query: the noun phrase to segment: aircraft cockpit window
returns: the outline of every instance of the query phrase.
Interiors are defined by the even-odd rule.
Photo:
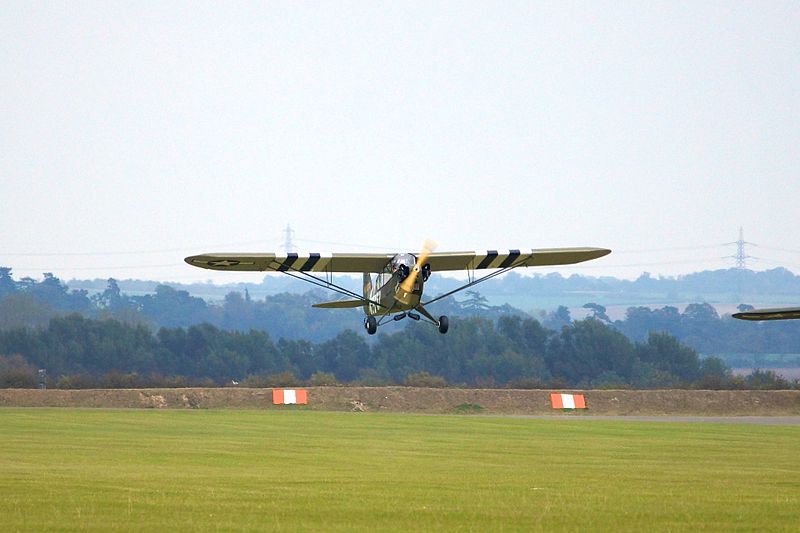
[[[406,267],[410,270],[415,265],[416,261],[415,257],[411,254],[406,253],[404,254],[399,254],[394,257],[392,261],[392,272],[396,271],[401,265]]]
[[[409,274],[413,268],[416,262],[416,258],[411,254],[403,253],[405,254],[399,254],[394,257],[390,263],[391,273],[398,275],[400,279],[405,279]]]

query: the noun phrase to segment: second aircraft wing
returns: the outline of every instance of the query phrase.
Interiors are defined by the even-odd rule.
[[[533,249],[491,250],[468,252],[455,252],[433,253],[427,258],[432,271],[474,270],[511,268],[523,266],[544,266],[574,264],[602,257],[610,253],[610,250],[601,248],[557,248],[555,249]]]
[[[239,271],[315,272],[346,273],[381,272],[396,254],[320,253],[209,253],[187,257],[184,261],[193,266],[216,270]],[[426,258],[433,272],[467,270],[500,269],[528,266],[544,266],[574,264],[605,256],[611,250],[600,248],[557,248],[555,249],[522,249],[432,253]]]

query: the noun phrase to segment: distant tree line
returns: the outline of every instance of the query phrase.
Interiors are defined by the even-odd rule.
[[[650,333],[643,342],[633,342],[613,327],[593,318],[577,321],[556,331],[547,329],[535,319],[509,315],[495,321],[479,317],[454,320],[450,332],[444,336],[428,325],[414,322],[390,333],[381,333],[371,342],[349,329],[331,339],[318,343],[301,340],[272,339],[265,331],[227,331],[210,324],[160,329],[154,334],[147,326],[130,324],[113,319],[89,319],[76,313],[51,319],[46,327],[0,330],[0,387],[35,387],[37,369],[46,369],[52,386],[67,388],[220,385],[237,383],[246,386],[332,385],[342,383],[370,385],[399,384],[435,386],[455,385],[476,387],[569,388],[789,388],[798,386],[765,371],[753,377],[738,378],[717,358],[703,358],[668,333]]]
[[[53,318],[63,318],[72,312],[99,321],[110,319],[154,336],[162,330],[191,329],[203,324],[232,335],[249,335],[251,331],[265,332],[271,339],[295,342],[304,341],[318,345],[337,338],[348,328],[357,328],[356,336],[365,337],[359,326],[362,316],[359,310],[330,311],[311,308],[311,304],[331,297],[322,291],[310,291],[303,294],[274,294],[261,299],[252,299],[247,291],[228,293],[222,302],[211,303],[168,285],[157,285],[152,293],[133,295],[124,293],[115,279],[108,279],[104,289],[91,295],[85,290],[71,290],[58,278],[47,272],[39,282],[30,278],[13,279],[10,268],[0,266],[0,331],[11,331],[23,328],[48,329]],[[730,354],[743,354],[741,360],[759,361],[753,354],[794,354],[800,351],[800,321],[761,323],[740,322],[720,314],[708,303],[691,304],[682,311],[670,306],[654,309],[646,307],[629,307],[623,320],[610,320],[603,305],[588,302],[585,306],[594,319],[626,337],[636,345],[649,342],[651,333],[665,333],[703,355],[723,355],[731,362]],[[477,291],[465,291],[456,299],[451,297],[437,303],[436,313],[464,319],[474,317],[486,319],[499,328],[500,318],[525,320],[535,318],[508,305],[493,306]],[[535,317],[544,329],[556,332],[575,326],[569,310],[563,306],[551,312]],[[447,336],[448,344],[440,349],[452,349],[450,332]]]
[[[653,309],[641,306],[627,308],[625,319],[612,322],[604,315],[602,305],[592,309],[592,316],[607,322],[634,341],[644,341],[652,331],[664,332],[675,337],[683,343],[704,354],[743,354],[778,353],[795,354],[800,352],[800,321],[747,322],[733,319],[729,316],[720,316],[714,307],[707,303],[696,303],[688,305],[681,313],[674,305]]]
[[[501,293],[505,292],[510,294],[523,291],[533,294],[564,294],[572,292],[595,293],[613,295],[637,296],[662,298],[682,295],[736,294],[749,297],[763,297],[763,295],[800,295],[800,277],[785,268],[780,267],[764,271],[756,271],[734,268],[698,272],[675,277],[665,276],[656,277],[645,271],[639,277],[633,280],[620,279],[612,277],[597,277],[583,276],[575,274],[565,277],[558,273],[540,274],[525,276],[512,272],[496,281],[493,286],[494,290]]]
[[[668,305],[662,308],[630,307],[624,319],[612,321],[601,304],[585,304],[592,319],[617,340],[615,358],[634,351],[645,366],[602,365],[602,353],[594,364],[604,368],[600,373],[573,368],[553,354],[569,353],[575,343],[566,332],[584,331],[587,321],[574,321],[565,306],[535,318],[508,305],[491,306],[481,294],[471,290],[437,303],[437,312],[451,316],[466,331],[430,336],[432,328],[402,330],[401,336],[383,335],[368,340],[359,326],[362,314],[357,310],[328,311],[311,308],[311,304],[330,297],[316,290],[301,294],[274,294],[256,301],[246,292],[229,292],[222,301],[214,304],[167,285],[157,285],[152,293],[133,295],[122,292],[117,281],[109,278],[103,291],[72,290],[49,272],[39,281],[28,278],[13,280],[10,268],[0,268],[0,331],[5,339],[28,339],[23,343],[0,344],[0,355],[22,354],[30,364],[47,368],[51,376],[72,375],[96,378],[111,372],[149,376],[179,376],[195,380],[246,379],[247,375],[264,376],[287,372],[304,381],[317,372],[334,375],[336,380],[367,380],[400,383],[415,373],[426,372],[452,383],[478,384],[481,379],[503,386],[519,380],[548,384],[584,384],[594,386],[615,382],[648,386],[651,382],[666,386],[671,383],[692,386],[704,378],[692,372],[669,371],[669,375],[653,375],[648,368],[660,369],[642,350],[665,335],[683,347],[706,355],[720,355],[730,365],[730,354],[745,354],[740,357],[758,367],[756,354],[796,354],[800,345],[800,321],[761,323],[740,322],[718,314],[709,303],[691,304],[682,311]],[[300,354],[329,350],[328,342],[339,342],[351,336],[368,348],[368,364],[357,363],[358,371],[349,373],[328,364],[302,362]],[[539,325],[547,341],[532,348],[506,332],[513,321]],[[97,331],[116,334],[90,345],[57,333],[77,321],[74,314],[84,318],[90,340],[103,337]],[[475,329],[492,332],[493,343],[485,345],[481,339],[465,341],[462,336]],[[417,363],[401,366],[408,353],[431,358],[431,365],[426,367]],[[261,356],[252,351],[263,342],[263,351],[280,346],[280,356]],[[204,334],[215,339],[204,352],[195,350]],[[175,348],[181,336],[192,339],[191,348]],[[732,386],[735,380],[728,374],[719,379]],[[394,325],[381,333],[398,332],[399,325]],[[445,369],[435,366],[443,361],[451,361]],[[281,357],[289,357],[293,364],[287,365]],[[523,355],[536,354],[540,360]]]
[[[163,327],[190,327],[204,322],[229,331],[248,331],[252,329],[267,331],[274,338],[320,341],[332,338],[345,329],[361,322],[363,314],[358,310],[346,309],[334,312],[312,308],[311,304],[331,299],[330,294],[318,289],[299,294],[279,293],[257,300],[251,298],[248,292],[229,292],[220,303],[210,303],[183,290],[162,284],[156,285],[153,292],[140,295],[130,295],[122,292],[116,279],[107,280],[105,289],[90,295],[86,289],[71,290],[59,279],[48,272],[40,282],[27,277],[16,282],[12,277],[10,268],[0,266],[0,330],[18,327],[43,327],[52,318],[73,312],[92,318],[113,318],[125,323],[146,325],[154,330]],[[451,298],[437,305],[437,313],[458,316],[476,315],[494,318],[507,314],[526,314],[507,305],[490,307],[479,293],[467,290],[462,301]]]

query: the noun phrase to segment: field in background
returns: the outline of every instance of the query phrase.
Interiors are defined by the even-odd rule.
[[[798,426],[657,423],[580,420],[289,411],[42,409],[0,409],[0,528],[4,531],[88,530],[95,531],[432,530],[631,530],[794,530],[800,521],[800,468],[797,461]]]
[[[774,372],[777,375],[790,382],[800,381],[800,367],[791,367],[787,368],[775,367],[753,367],[751,368],[733,368],[732,370],[733,374],[744,377],[748,376],[757,370]]]

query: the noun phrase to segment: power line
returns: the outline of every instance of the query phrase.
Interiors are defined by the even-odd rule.
[[[698,258],[683,260],[646,262],[640,263],[616,264],[599,264],[589,263],[577,265],[565,265],[565,267],[575,268],[596,269],[623,268],[653,266],[673,265],[688,264],[703,264],[713,262],[719,262],[726,258],[717,256],[716,257]]]
[[[687,251],[720,248],[726,245],[728,243],[720,243],[718,244],[714,244],[690,246],[669,247],[645,249],[621,250],[613,250],[613,253],[617,255],[621,254],[640,253],[651,253],[677,251]]]
[[[790,249],[778,247],[774,247],[766,245],[754,244],[751,243],[752,245],[753,246],[765,249],[774,251],[778,251],[792,253],[796,253],[800,254],[800,250]]]
[[[50,257],[54,256],[75,257],[90,257],[103,256],[126,255],[137,255],[184,252],[191,251],[203,248],[219,248],[235,246],[245,246],[262,244],[268,241],[261,240],[257,241],[243,241],[234,243],[218,244],[196,245],[189,245],[179,248],[147,250],[121,251],[83,252],[2,252],[2,256],[37,257]]]
[[[353,248],[366,249],[372,249],[384,251],[390,251],[397,252],[398,250],[405,249],[401,247],[389,248],[391,247],[369,245],[349,243],[336,242],[326,241],[307,239],[300,239],[296,239],[296,241],[307,243],[328,245],[335,246],[345,246]]]

